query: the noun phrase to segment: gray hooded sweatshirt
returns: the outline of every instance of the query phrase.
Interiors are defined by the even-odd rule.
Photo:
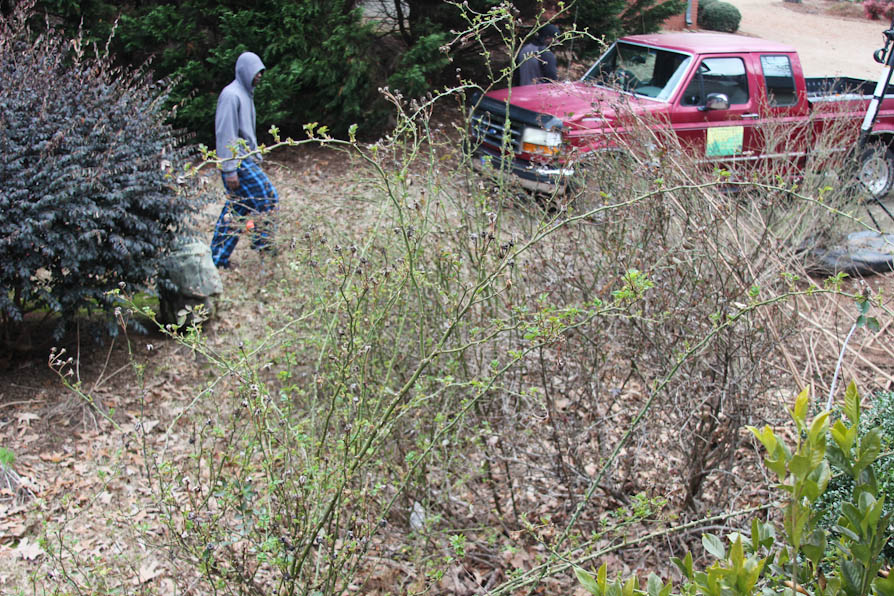
[[[222,90],[218,99],[215,121],[216,151],[218,157],[224,160],[222,166],[223,172],[230,172],[237,169],[237,161],[231,148],[237,145],[237,156],[257,148],[256,128],[256,115],[253,100],[253,81],[258,72],[266,69],[258,55],[251,52],[244,52],[238,57],[235,68],[235,79]],[[244,140],[247,147],[238,147],[239,139]]]

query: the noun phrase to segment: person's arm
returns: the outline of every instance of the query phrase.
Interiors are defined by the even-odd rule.
[[[540,63],[539,58],[526,47],[520,52],[518,60],[519,85],[529,85],[538,83],[540,76]]]
[[[238,127],[239,107],[237,98],[228,94],[222,94],[218,102],[215,119],[215,127],[216,149],[218,158],[222,159],[222,169],[227,187],[235,191],[239,186],[237,171],[237,160],[235,159],[234,148],[239,141]]]
[[[558,80],[557,69],[557,60],[555,55],[551,50],[547,49],[542,52],[541,59],[543,63],[542,74],[543,79],[550,81],[554,81]]]

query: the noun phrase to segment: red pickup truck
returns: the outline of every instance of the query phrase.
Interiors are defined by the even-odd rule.
[[[625,37],[612,44],[579,81],[523,86],[489,92],[474,99],[470,130],[476,166],[497,167],[501,164],[529,189],[548,192],[574,180],[575,168],[584,166],[587,152],[617,149],[616,132],[622,127],[619,106],[673,128],[683,146],[690,148],[700,160],[712,163],[748,165],[767,159],[782,159],[795,165],[811,147],[809,138],[795,147],[793,143],[780,155],[778,147],[765,148],[761,131],[775,124],[803,124],[814,114],[814,128],[842,118],[855,139],[877,83],[855,78],[805,78],[796,51],[785,44],[725,33],[649,33]],[[889,193],[894,182],[894,85],[890,85],[881,103],[868,148],[863,154],[859,177],[873,197],[880,198]]]

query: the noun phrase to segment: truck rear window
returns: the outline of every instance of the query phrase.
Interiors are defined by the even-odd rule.
[[[785,55],[762,55],[760,59],[767,92],[769,106],[785,106],[794,105],[797,101],[795,82],[792,67],[789,57]]]
[[[666,101],[670,98],[686,71],[686,67],[691,59],[689,55],[657,48],[621,42],[617,42],[603,54],[584,76],[582,80],[600,85],[619,89],[633,93]]]

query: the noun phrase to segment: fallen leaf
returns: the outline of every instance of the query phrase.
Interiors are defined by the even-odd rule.
[[[142,584],[147,582],[162,574],[164,572],[159,568],[159,564],[155,559],[144,562],[140,567],[139,572],[139,577],[137,581],[138,584]]]
[[[166,578],[161,581],[160,591],[161,594],[176,594],[177,590],[176,585],[173,580],[169,578]]]
[[[24,538],[19,544],[19,545],[15,550],[16,555],[27,561],[31,561],[36,559],[44,553],[44,552],[37,542],[33,542],[28,538]]]
[[[43,452],[39,454],[41,460],[52,463],[58,463],[69,456],[65,453],[61,452]]]
[[[40,416],[36,414],[28,412],[23,412],[16,415],[16,418],[20,426],[28,426],[33,421],[40,420]]]
[[[27,525],[23,522],[15,521],[17,522],[0,523],[0,541],[3,541],[8,538],[20,538],[27,532]]]
[[[514,569],[529,569],[532,559],[531,555],[524,550],[520,549],[514,552],[510,551],[504,551],[503,556],[504,560]]]
[[[149,433],[159,424],[159,420],[149,420],[141,422],[142,428],[145,433]]]

